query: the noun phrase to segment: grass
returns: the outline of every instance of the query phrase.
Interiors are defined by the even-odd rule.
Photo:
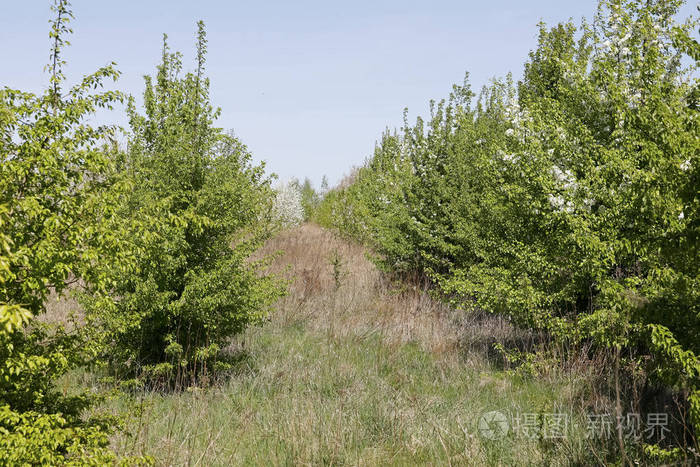
[[[538,378],[517,375],[493,361],[490,351],[494,342],[523,341],[532,338],[497,318],[466,315],[431,299],[420,287],[404,286],[399,288],[387,282],[367,259],[363,249],[310,224],[280,234],[267,245],[263,254],[284,250],[272,266],[272,271],[291,278],[290,291],[264,326],[250,329],[231,343],[230,353],[239,357],[234,375],[207,388],[195,388],[179,393],[150,392],[112,397],[101,410],[128,414],[128,435],[117,434],[112,441],[118,453],[153,455],[158,465],[414,465],[581,465],[596,462],[585,435],[585,423],[579,399],[584,398],[591,365],[572,371],[552,371]],[[497,409],[511,421],[516,414],[565,412],[571,419],[566,438],[553,440],[537,436],[532,439],[510,431],[507,436],[490,439],[479,430],[480,415]]]
[[[488,443],[478,438],[476,423],[481,413],[495,409],[510,411],[517,408],[545,407],[558,398],[558,386],[530,381],[513,382],[502,373],[487,373],[467,369],[456,361],[451,362],[427,352],[414,343],[387,344],[377,332],[354,336],[336,336],[313,331],[297,326],[268,326],[247,336],[251,343],[248,359],[238,375],[214,389],[171,395],[152,393],[143,397],[144,414],[133,421],[134,439],[120,438],[116,444],[123,453],[154,453],[161,465],[304,464],[346,464],[359,465],[427,463],[440,464],[483,464],[490,461],[514,464],[519,459],[542,460],[537,443],[511,439]]]

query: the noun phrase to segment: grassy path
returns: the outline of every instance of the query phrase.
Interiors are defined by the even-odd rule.
[[[397,290],[386,284],[359,247],[340,240],[316,226],[307,225],[279,235],[267,247],[267,252],[284,250],[272,268],[297,278],[267,325],[247,331],[232,347],[243,354],[236,376],[211,388],[172,395],[149,393],[136,402],[144,409],[130,421],[134,437],[114,440],[119,450],[125,453],[148,453],[155,456],[159,465],[387,465],[431,464],[436,465],[537,465],[566,464],[580,458],[585,449],[582,434],[574,432],[566,442],[530,439],[512,434],[491,441],[479,433],[478,419],[485,412],[498,409],[510,417],[519,413],[560,411],[571,404],[581,384],[576,378],[525,379],[491,367],[485,353],[493,337],[515,333],[505,324],[492,318],[465,323],[463,315],[433,301],[418,289]],[[114,409],[126,407],[125,400],[111,400]]]

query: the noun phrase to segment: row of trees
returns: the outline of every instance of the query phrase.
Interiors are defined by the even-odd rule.
[[[330,192],[318,210],[318,220],[372,245],[381,255],[381,265],[398,274],[421,273],[429,277],[445,298],[462,307],[502,314],[521,326],[539,330],[571,346],[585,342],[635,357],[634,363],[655,381],[680,392],[688,400],[691,445],[696,445],[700,426],[700,151],[698,63],[700,46],[693,35],[698,25],[692,20],[675,21],[681,0],[603,0],[592,24],[560,24],[550,29],[540,24],[538,48],[530,54],[521,81],[496,80],[476,97],[467,83],[455,87],[447,100],[431,104],[431,118],[383,135],[372,158],[355,174],[353,184]]]
[[[248,259],[275,227],[273,216],[274,191],[261,166],[253,165],[249,151],[234,137],[213,126],[219,111],[211,106],[205,74],[206,36],[202,22],[198,25],[196,70],[183,74],[181,54],[170,52],[165,36],[162,59],[155,76],[146,78],[142,112],[133,100],[116,91],[99,91],[105,82],[119,77],[113,63],[86,77],[74,87],[66,88],[62,55],[72,15],[68,0],[55,0],[51,34],[50,88],[41,95],[3,88],[0,97],[0,465],[109,463],[116,461],[108,446],[108,435],[118,421],[105,417],[85,418],[85,411],[96,399],[88,394],[67,395],[56,390],[56,380],[78,366],[101,366],[119,378],[172,389],[198,383],[227,365],[221,351],[231,336],[251,324],[262,322],[283,288],[281,282],[260,272],[260,263]],[[83,307],[70,329],[41,319],[48,295],[76,292]],[[115,143],[117,128],[89,124],[94,111],[126,102],[130,126],[124,150]],[[146,463],[150,459],[130,459]]]

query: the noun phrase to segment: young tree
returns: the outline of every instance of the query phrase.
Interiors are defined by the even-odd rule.
[[[119,196],[125,189],[116,179],[110,154],[101,147],[112,135],[111,127],[93,127],[85,120],[100,108],[110,108],[123,98],[117,91],[92,92],[106,81],[120,76],[112,63],[85,77],[74,87],[65,89],[63,52],[72,14],[68,1],[56,0],[53,7],[56,16],[51,25],[50,88],[40,95],[5,88],[0,91],[0,274],[0,465],[70,465],[88,463],[99,464],[113,462],[116,458],[107,448],[111,423],[106,419],[85,419],[84,410],[94,399],[88,395],[66,396],[55,389],[55,380],[71,369],[84,364],[94,356],[95,346],[81,338],[80,332],[69,333],[60,326],[50,329],[35,319],[45,311],[45,302],[50,292],[64,293],[70,284],[79,284],[99,299],[114,285],[103,266],[116,263],[126,272],[132,263],[131,251],[120,235],[115,213]]]
[[[144,114],[139,114],[132,100],[128,106],[132,133],[124,167],[135,188],[122,206],[121,214],[141,252],[137,273],[123,275],[113,292],[118,304],[107,314],[88,301],[86,306],[107,331],[105,337],[112,345],[108,356],[114,369],[123,374],[145,374],[160,378],[169,385],[193,384],[206,373],[230,338],[250,324],[262,322],[281,288],[273,279],[258,272],[257,263],[247,259],[269,232],[267,226],[273,195],[262,166],[253,166],[247,149],[236,139],[212,125],[220,112],[209,103],[209,81],[204,75],[207,38],[201,21],[198,26],[197,71],[182,75],[181,53],[171,53],[165,36],[162,58],[155,78],[147,77],[144,95]]]
[[[272,213],[274,221],[282,228],[295,226],[300,224],[305,220],[306,214],[303,195],[297,180],[292,180],[288,182],[280,184],[275,191],[275,200]]]

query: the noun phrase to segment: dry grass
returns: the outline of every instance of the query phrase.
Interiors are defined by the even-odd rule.
[[[302,323],[306,328],[340,337],[377,334],[386,344],[395,345],[413,343],[441,358],[481,369],[495,360],[503,359],[494,353],[494,344],[519,347],[525,350],[534,350],[543,337],[515,327],[503,317],[459,310],[431,297],[425,280],[416,279],[408,283],[392,282],[375,267],[366,248],[313,224],[305,224],[296,228],[285,231],[271,239],[259,253],[260,256],[278,255],[269,269],[270,273],[285,277],[290,282],[288,295],[279,302],[272,320],[280,325]],[[580,366],[587,366],[588,357],[581,355]]]
[[[303,321],[306,326],[338,336],[378,334],[386,343],[397,344],[413,342],[432,352],[446,354],[457,347],[460,341],[460,329],[455,324],[455,310],[431,299],[425,289],[417,286],[399,287],[387,281],[369,260],[363,247],[340,238],[329,231],[312,224],[307,224],[282,233],[267,243],[261,254],[281,253],[269,270],[290,280],[289,293],[278,305],[276,314],[272,319],[284,324]]]

